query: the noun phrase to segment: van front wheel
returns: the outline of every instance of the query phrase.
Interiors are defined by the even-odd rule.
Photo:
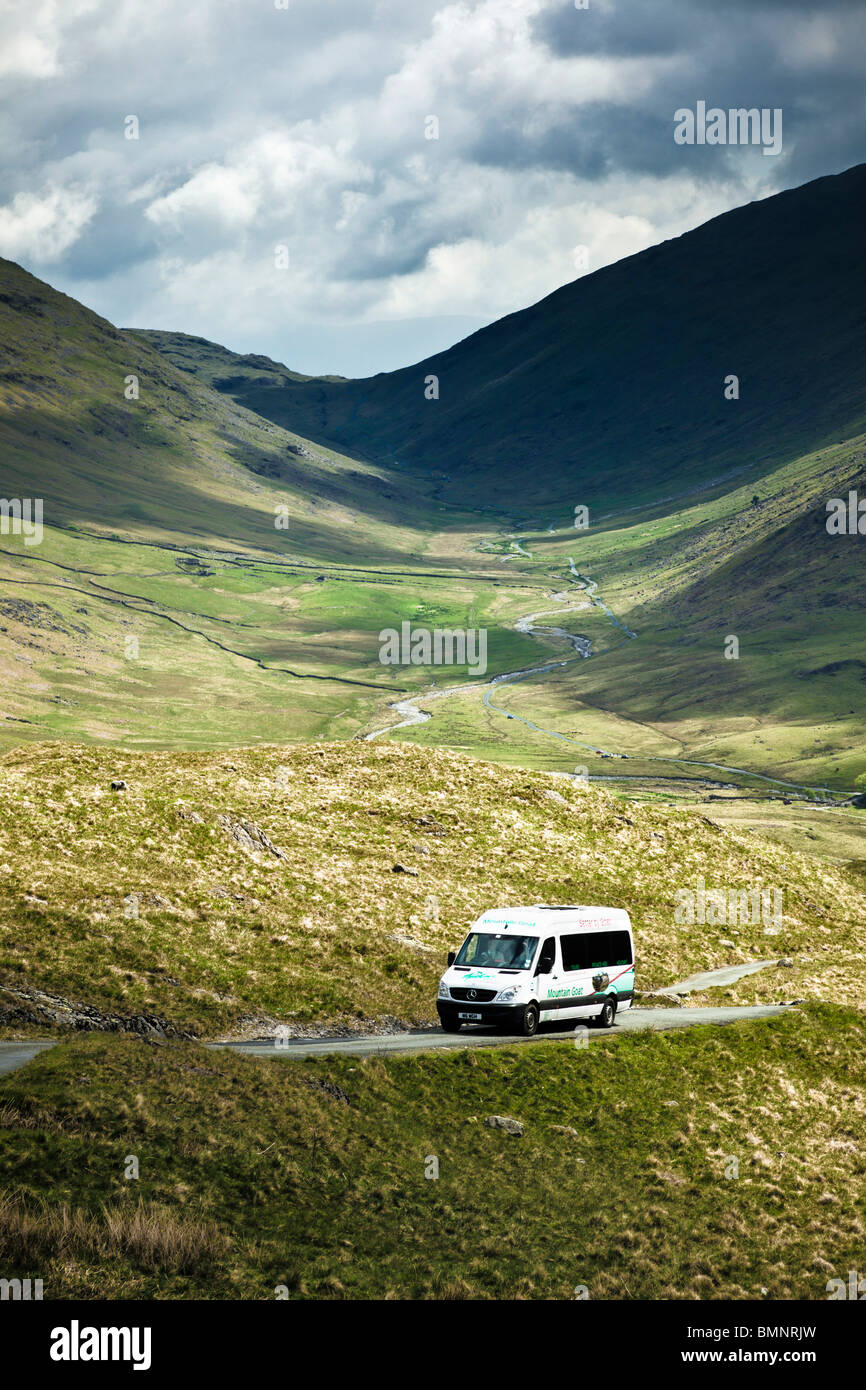
[[[525,1007],[521,1024],[521,1030],[523,1035],[529,1037],[534,1036],[537,1032],[539,1024],[539,1015],[537,1006],[533,1003],[531,1003]]]
[[[597,1026],[601,1028],[610,1028],[614,1023],[616,1012],[616,1001],[608,995],[603,1004],[600,1013],[596,1019]]]

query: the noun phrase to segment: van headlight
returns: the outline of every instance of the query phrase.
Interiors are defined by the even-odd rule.
[[[515,986],[516,987],[511,987],[499,993],[497,997],[497,1002],[505,1003],[513,1001],[519,993],[519,987]]]
[[[438,987],[438,993],[437,997],[440,999],[450,999],[450,991],[447,985],[441,980]]]

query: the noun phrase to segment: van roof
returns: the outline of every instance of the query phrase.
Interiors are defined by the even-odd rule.
[[[563,905],[536,904],[527,906],[504,907],[489,910],[476,919],[475,927],[542,926],[547,929],[567,924],[569,916],[580,921],[608,919],[628,920],[628,912],[621,908],[598,905]]]

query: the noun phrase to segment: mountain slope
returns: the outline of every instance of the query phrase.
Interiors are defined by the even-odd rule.
[[[291,510],[291,552],[353,557],[355,532],[344,524],[348,506],[368,523],[367,544],[378,524],[398,525],[417,516],[418,500],[405,485],[388,485],[377,470],[309,445],[308,441],[250,413],[175,367],[145,342],[120,331],[88,309],[8,261],[0,260],[0,441],[4,495],[43,499],[46,525],[83,524],[91,533],[106,534],[117,528],[126,535],[210,544],[219,550],[237,546],[286,554],[287,537],[274,526],[275,505],[285,502]],[[381,531],[376,539],[383,552],[389,545]]]
[[[851,421],[862,401],[862,276],[852,272],[851,219],[863,194],[864,170],[858,169],[730,214],[685,237],[578,283],[454,348],[448,361],[476,353],[475,365],[458,373],[465,391],[498,403],[484,427],[502,462],[499,494],[510,510],[529,514],[539,487],[556,497],[532,530],[496,529],[493,483],[472,464],[409,469],[403,459],[358,462],[300,434],[333,402],[349,403],[365,383],[302,379],[269,360],[178,335],[118,330],[7,262],[0,267],[0,342],[6,349],[0,404],[6,494],[45,497],[46,541],[31,549],[11,535],[0,543],[0,666],[6,697],[0,740],[77,736],[151,745],[209,746],[363,735],[399,719],[385,709],[390,699],[468,681],[467,670],[380,665],[379,632],[404,623],[487,631],[489,676],[537,664],[563,644],[514,626],[569,588],[566,625],[591,641],[594,657],[500,688],[492,705],[482,685],[431,706],[432,718],[397,736],[567,771],[588,760],[592,772],[608,772],[595,748],[629,752],[633,774],[672,771],[653,759],[686,757],[733,767],[844,790],[863,784],[862,683],[857,646],[863,617],[861,542],[825,533],[825,500],[858,485],[865,445]],[[581,448],[641,427],[666,396],[678,434],[656,430],[651,444],[614,457],[609,470],[576,482],[565,465],[509,472],[517,431],[535,428],[526,379],[557,389],[554,369],[598,372],[600,386],[586,408]],[[738,334],[764,384],[741,372],[741,400],[716,402],[714,416],[695,386],[720,327]],[[625,317],[601,320],[604,287],[628,300],[645,348],[624,377],[614,360]],[[571,556],[638,637],[624,643],[606,615],[578,594],[569,567]],[[446,392],[424,405],[443,426],[430,437],[444,455],[459,444]],[[506,387],[489,375],[489,344],[518,357]],[[589,531],[574,531],[570,511],[596,488]],[[597,337],[562,348],[577,324],[593,321]],[[417,378],[411,370],[373,380],[378,392]],[[725,662],[722,647],[732,633],[742,642],[739,661]],[[811,453],[795,441],[827,431],[833,438]],[[683,330],[676,335],[658,305],[672,304]],[[134,372],[141,399],[127,402],[122,387]],[[478,510],[443,506],[448,488]],[[635,408],[604,415],[625,390]],[[288,531],[273,527],[278,503],[290,512]],[[559,411],[576,421],[574,400],[561,391]],[[782,396],[799,371],[801,394],[783,402]],[[349,426],[362,436],[369,399]],[[125,659],[130,639],[140,642],[141,658]]]
[[[49,745],[8,751],[0,760],[0,846],[6,866],[6,892],[0,906],[0,1023],[51,1024],[52,1004],[35,990],[118,1016],[153,1014],[204,1036],[284,1025],[294,1032],[322,1022],[364,1031],[366,1022],[394,1017],[417,1024],[434,1016],[436,984],[446,955],[482,911],[498,903],[583,901],[625,906],[635,921],[641,990],[655,989],[697,971],[774,956],[796,956],[796,967],[784,972],[784,988],[801,997],[860,1001],[866,900],[847,873],[684,811],[625,806],[614,796],[525,770],[499,768],[442,750],[337,742],[293,748],[234,749],[229,759],[208,753],[156,753]],[[690,930],[676,924],[677,889],[697,890],[700,877],[710,888],[782,891],[782,920],[726,922]],[[753,987],[777,999],[781,976],[773,971]],[[254,841],[233,833],[240,823],[266,836]]]
[[[630,754],[632,774],[642,768],[641,755],[691,759],[750,769],[778,779],[849,789],[863,785],[866,763],[862,737],[866,670],[862,650],[866,605],[863,588],[863,537],[828,534],[826,502],[862,485],[866,435],[778,468],[755,485],[733,487],[714,499],[685,502],[650,520],[615,517],[566,544],[581,570],[596,581],[606,602],[637,637],[622,644],[609,623],[596,644],[599,651],[619,641],[611,653],[546,679],[544,692],[526,682],[499,697],[510,713],[536,718],[565,733],[593,727],[597,745]],[[537,557],[563,550],[561,538],[538,535],[521,542]],[[700,775],[700,768],[658,764],[655,772]]]
[[[405,689],[406,671],[380,665],[378,632],[422,612],[446,627],[464,627],[471,609],[485,615],[495,599],[493,559],[466,565],[473,538],[465,516],[450,514],[454,535],[441,541],[439,512],[425,487],[315,444],[254,414],[175,367],[162,355],[8,261],[0,263],[0,495],[9,502],[41,504],[44,530],[38,544],[4,521],[0,544],[0,741],[67,736],[189,746],[355,734],[375,704]],[[491,635],[491,663],[511,661],[510,650],[526,642],[505,629]],[[427,678],[415,667],[409,685]]]
[[[536,305],[494,323],[448,350],[412,367],[362,380],[304,379],[271,362],[201,349],[181,334],[150,335],[163,351],[260,414],[305,433],[440,480],[444,497],[497,504],[527,518],[544,506],[571,513],[576,503],[614,507],[662,497],[736,470],[764,468],[863,431],[866,426],[866,284],[862,271],[862,229],[866,212],[866,164],[718,216],[700,228],[564,286]],[[739,377],[740,400],[724,399],[724,380],[731,373]],[[438,377],[439,400],[425,400],[425,379]]]

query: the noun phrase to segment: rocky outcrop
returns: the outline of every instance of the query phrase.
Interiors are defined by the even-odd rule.
[[[246,820],[236,821],[228,815],[222,814],[217,817],[218,823],[227,834],[247,852],[265,851],[282,860],[287,857],[283,850],[274,845],[266,833],[254,823]]]
[[[0,990],[0,1024],[14,1024],[19,1023],[48,1024],[80,1031],[130,1032],[145,1036],[156,1036],[194,1039],[196,1035],[179,1029],[168,1021],[158,1016],[146,1014],[122,1015],[104,1012],[90,1005],[67,999],[36,988],[14,989],[7,985]]]

